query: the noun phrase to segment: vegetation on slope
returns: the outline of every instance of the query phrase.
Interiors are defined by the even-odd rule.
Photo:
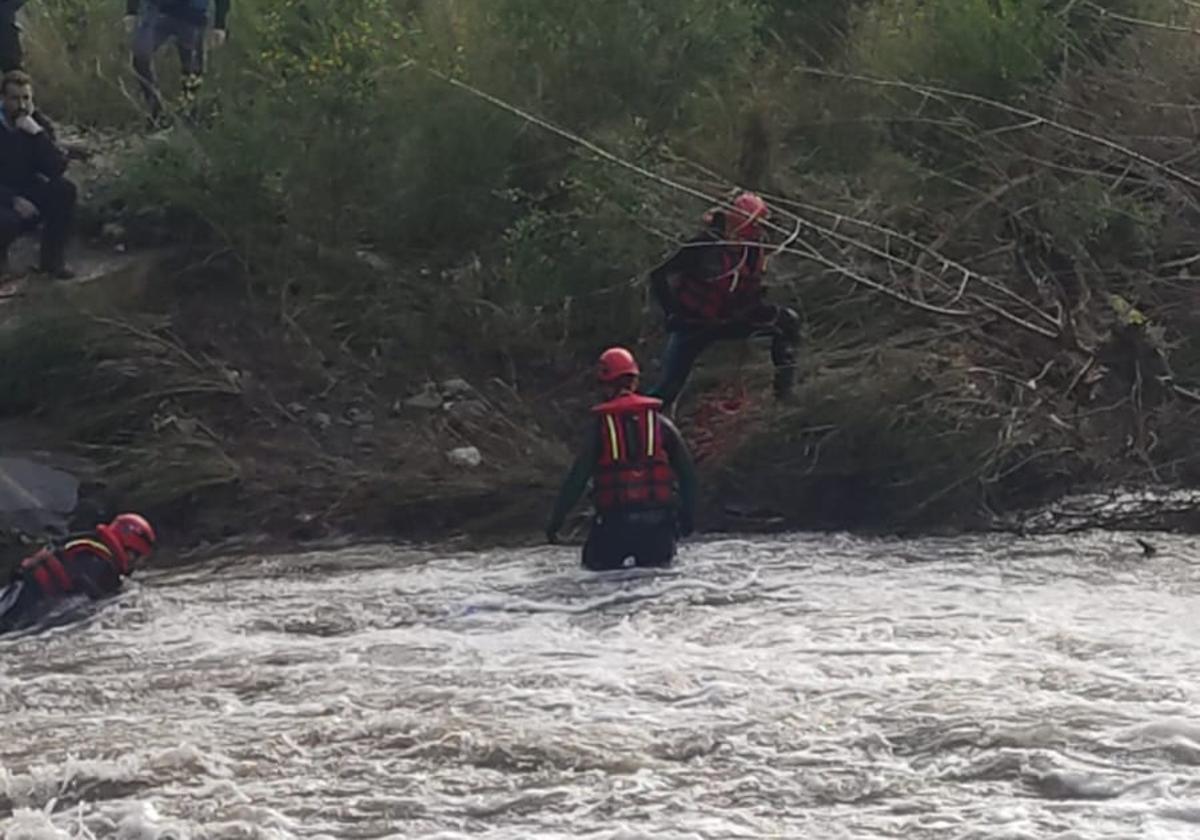
[[[980,522],[1071,488],[1115,482],[1193,484],[1200,353],[1192,340],[1200,168],[1195,151],[1197,7],[1181,0],[634,0],[617,3],[517,0],[241,0],[205,85],[202,122],[137,144],[93,199],[97,216],[123,218],[133,239],[185,246],[189,259],[149,326],[133,311],[111,320],[175,342],[200,365],[181,365],[195,383],[230,365],[288,396],[235,393],[172,393],[157,413],[196,416],[212,444],[169,505],[202,509],[215,485],[269,497],[296,451],[263,452],[265,437],[301,438],[319,468],[304,483],[322,498],[314,516],[361,522],[363,487],[395,509],[443,496],[459,506],[504,489],[509,524],[533,525],[565,465],[595,352],[616,341],[633,345],[653,376],[664,335],[642,278],[696,224],[699,213],[737,186],[762,190],[776,209],[772,295],[803,313],[802,384],[795,406],[770,405],[766,348],[722,347],[703,357],[680,410],[684,431],[701,444],[710,524],[736,509],[813,527],[909,527]],[[31,7],[27,39],[42,104],[53,116],[101,132],[140,132],[142,121],[118,22],[107,1],[47,0]],[[62,343],[8,342],[5,410],[27,412],[31,384],[54,391],[35,400],[53,418],[77,417],[96,403],[95,369],[148,358],[135,346],[98,339],[90,327],[57,331]],[[337,398],[380,415],[424,384],[459,374],[494,387],[489,431],[402,411],[392,418],[387,460],[313,435],[291,409]],[[136,430],[140,447],[166,446],[179,429],[155,428],[154,413],[126,400],[116,423],[71,438],[113,450],[112,475],[154,474],[124,437]],[[488,467],[469,475],[444,464],[443,449],[478,442]],[[68,364],[86,388],[61,391],[40,367]],[[732,394],[741,413],[717,410]]]

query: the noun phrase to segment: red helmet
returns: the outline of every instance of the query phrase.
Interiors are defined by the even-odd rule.
[[[633,355],[627,349],[620,347],[614,347],[604,351],[599,358],[597,373],[597,378],[602,382],[610,382],[625,376],[638,376],[640,373],[638,365]]]
[[[108,525],[109,531],[120,544],[132,561],[139,561],[150,555],[156,543],[156,535],[150,523],[141,515],[133,513],[124,513],[115,517]]]
[[[727,211],[727,222],[728,232],[731,236],[751,232],[757,232],[758,223],[769,218],[769,210],[765,202],[759,195],[749,192],[743,192],[736,197],[732,203],[734,209]]]

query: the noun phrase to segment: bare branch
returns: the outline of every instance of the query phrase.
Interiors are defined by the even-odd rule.
[[[1105,137],[1082,130],[1024,109],[978,95],[942,87],[840,72],[811,67],[797,67],[798,72],[889,88],[898,88],[928,96],[948,98],[971,102],[1018,116],[1026,120],[1035,121],[1064,134],[1119,153],[1154,169],[1171,178],[1200,190],[1200,181],[1178,170],[1137,151]]]

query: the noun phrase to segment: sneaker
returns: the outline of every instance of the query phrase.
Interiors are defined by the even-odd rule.
[[[165,134],[173,125],[174,121],[171,115],[165,112],[160,112],[156,115],[147,115],[144,124],[145,132],[150,135],[158,135]]]

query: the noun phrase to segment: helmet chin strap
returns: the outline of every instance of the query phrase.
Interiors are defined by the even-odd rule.
[[[623,378],[624,381],[619,380],[613,384],[614,393],[618,395],[635,392],[638,382],[638,378],[633,376]]]

